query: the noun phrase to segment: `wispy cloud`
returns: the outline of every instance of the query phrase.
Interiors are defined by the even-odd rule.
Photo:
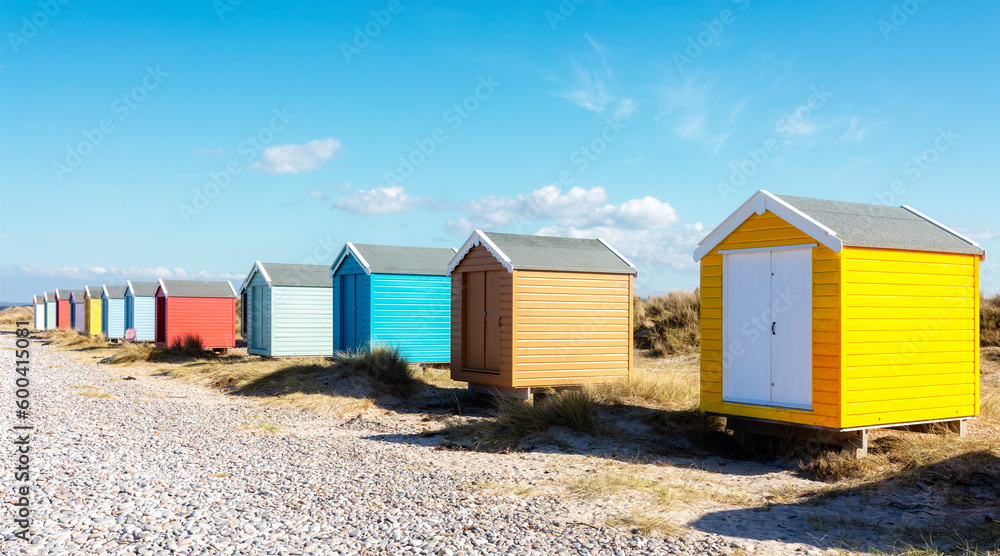
[[[588,42],[592,50],[587,57],[592,59],[590,64],[582,64],[575,58],[570,58],[574,71],[573,86],[556,94],[562,98],[586,110],[602,114],[610,109],[616,118],[627,118],[634,112],[635,106],[633,99],[612,92],[616,87],[613,70],[607,61],[608,49],[586,33],[584,37]]]
[[[389,187],[377,187],[370,190],[360,190],[352,194],[346,195],[340,198],[334,203],[333,207],[350,213],[368,215],[401,213],[430,202],[432,200],[407,195],[402,186],[393,186]]]
[[[684,140],[695,142],[709,149],[716,155],[735,132],[731,129],[717,130],[710,122],[710,113],[708,107],[713,105],[712,92],[715,82],[715,78],[703,78],[696,74],[685,76],[683,83],[664,89],[659,113],[656,118],[665,121],[675,135]],[[750,99],[743,99],[732,108],[729,114],[730,123],[743,109]]]
[[[260,160],[250,165],[252,169],[274,174],[295,173],[316,169],[325,161],[330,159],[342,150],[342,144],[334,138],[313,140],[303,145],[278,145],[267,147],[262,154]]]

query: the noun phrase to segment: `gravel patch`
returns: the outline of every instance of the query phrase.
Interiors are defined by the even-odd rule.
[[[517,497],[494,494],[467,485],[505,480],[504,472],[477,470],[444,470],[422,464],[416,453],[430,447],[365,438],[350,429],[364,428],[357,420],[327,434],[296,434],[289,431],[314,417],[301,413],[275,409],[180,381],[152,378],[134,368],[110,368],[79,360],[77,354],[32,343],[33,460],[32,539],[29,545],[13,537],[11,489],[5,489],[0,525],[0,554],[529,554],[729,554],[734,547],[720,536],[641,536],[624,529],[567,521],[562,501],[552,496]],[[5,372],[0,406],[9,436],[13,410],[12,378]],[[0,338],[5,370],[12,369],[13,337],[6,333]],[[8,478],[13,454],[11,442],[4,442],[4,476]],[[114,397],[102,398],[78,395],[88,384]],[[121,380],[131,372],[139,380]]]

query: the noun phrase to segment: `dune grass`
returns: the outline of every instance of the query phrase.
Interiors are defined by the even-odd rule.
[[[980,319],[981,323],[980,334],[980,341],[982,346],[1000,346],[1000,292],[988,298],[982,297],[980,301]]]
[[[3,309],[0,313],[0,327],[7,328],[15,328],[18,322],[24,322],[33,323],[34,311],[33,305],[26,306],[16,306]]]
[[[636,347],[649,350],[661,357],[677,354],[690,353],[697,351],[700,345],[700,290],[696,289],[692,292],[673,291],[665,295],[653,296],[645,300],[638,298],[633,298],[634,317],[633,324]]]
[[[54,330],[46,333],[47,339],[52,343],[61,347],[77,349],[88,349],[105,348],[109,346],[107,340],[101,335],[91,335],[80,333],[75,330]]]

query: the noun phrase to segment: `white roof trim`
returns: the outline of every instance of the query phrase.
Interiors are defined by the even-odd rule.
[[[272,281],[260,261],[255,261],[254,265],[244,280],[240,287],[238,296],[243,293],[248,286],[254,274],[259,271],[264,277],[269,287],[272,285]]]
[[[164,297],[168,297],[168,293],[164,283],[162,279],[157,279],[158,287],[162,289],[164,294]],[[154,298],[156,293],[154,289]]]
[[[919,217],[924,219],[942,229],[954,235],[964,241],[976,247],[981,248],[980,244],[964,235],[924,214],[909,206],[905,205],[901,205],[903,208]],[[985,260],[985,248],[984,250],[983,260]]]
[[[634,270],[637,270],[634,264],[632,263],[624,256],[615,249],[607,242],[598,236],[597,240],[603,245]]]
[[[844,243],[837,237],[836,232],[800,211],[793,206],[764,190],[759,190],[749,199],[705,237],[694,252],[694,260],[699,261],[740,225],[754,214],[762,214],[766,211],[770,211],[790,224],[811,237],[821,244],[836,252],[841,252]]]
[[[460,262],[469,252],[474,247],[478,245],[483,245],[511,274],[513,270],[512,262],[507,255],[502,252],[488,237],[485,233],[480,230],[475,230],[473,234],[469,237],[450,262],[447,268],[447,274],[451,275]]]
[[[101,289],[102,293],[102,298],[106,297],[110,299],[110,295],[107,289],[107,285],[102,285]]]
[[[349,254],[353,255],[362,267],[367,275],[371,275],[371,270],[370,266],[365,259],[351,242],[347,242],[342,250],[340,255],[337,260],[331,268],[330,276],[332,277],[346,259],[347,255]]]
[[[232,282],[227,280],[226,282],[229,286],[233,294],[234,298],[238,298],[240,297],[237,293],[233,285],[232,286]],[[270,285],[270,280],[268,280],[268,281]],[[265,275],[266,277],[266,272]]]

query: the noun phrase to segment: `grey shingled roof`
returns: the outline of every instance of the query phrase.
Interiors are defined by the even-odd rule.
[[[108,285],[104,287],[106,288],[109,299],[119,299],[124,298],[125,286],[114,286]]]
[[[55,294],[54,292],[45,292],[43,295],[46,302],[52,302],[56,301]]]
[[[33,299],[34,304],[43,304],[44,302],[44,295],[35,295],[34,294]]]
[[[93,286],[84,286],[85,293],[89,295],[92,299],[99,299],[101,296],[101,287]]]
[[[77,303],[82,303],[86,297],[84,297],[85,293],[84,290],[71,290],[73,297]]]
[[[63,289],[57,289],[55,292],[57,299],[62,300],[69,300],[71,292],[71,290]]]
[[[154,296],[158,283],[156,282],[129,281],[132,287],[133,295],[137,297],[150,297]]]
[[[275,263],[260,263],[270,280],[272,286],[332,287],[328,266],[324,265],[289,264]]]
[[[844,245],[863,247],[984,255],[984,250],[969,243],[956,235],[904,208],[878,205],[824,200],[782,195],[774,195],[835,232]]]
[[[372,273],[383,274],[443,275],[447,275],[447,266],[456,253],[453,249],[446,248],[409,247],[360,244],[353,244],[355,248],[362,256],[368,264]]]
[[[483,232],[502,252],[508,256],[514,269],[605,273],[628,274],[637,274],[636,270],[601,242],[595,239],[583,239],[524,235],[490,232]]]
[[[163,280],[167,296],[172,297],[195,297],[218,298],[234,298],[236,297],[229,282],[223,281],[199,281],[177,280]]]

